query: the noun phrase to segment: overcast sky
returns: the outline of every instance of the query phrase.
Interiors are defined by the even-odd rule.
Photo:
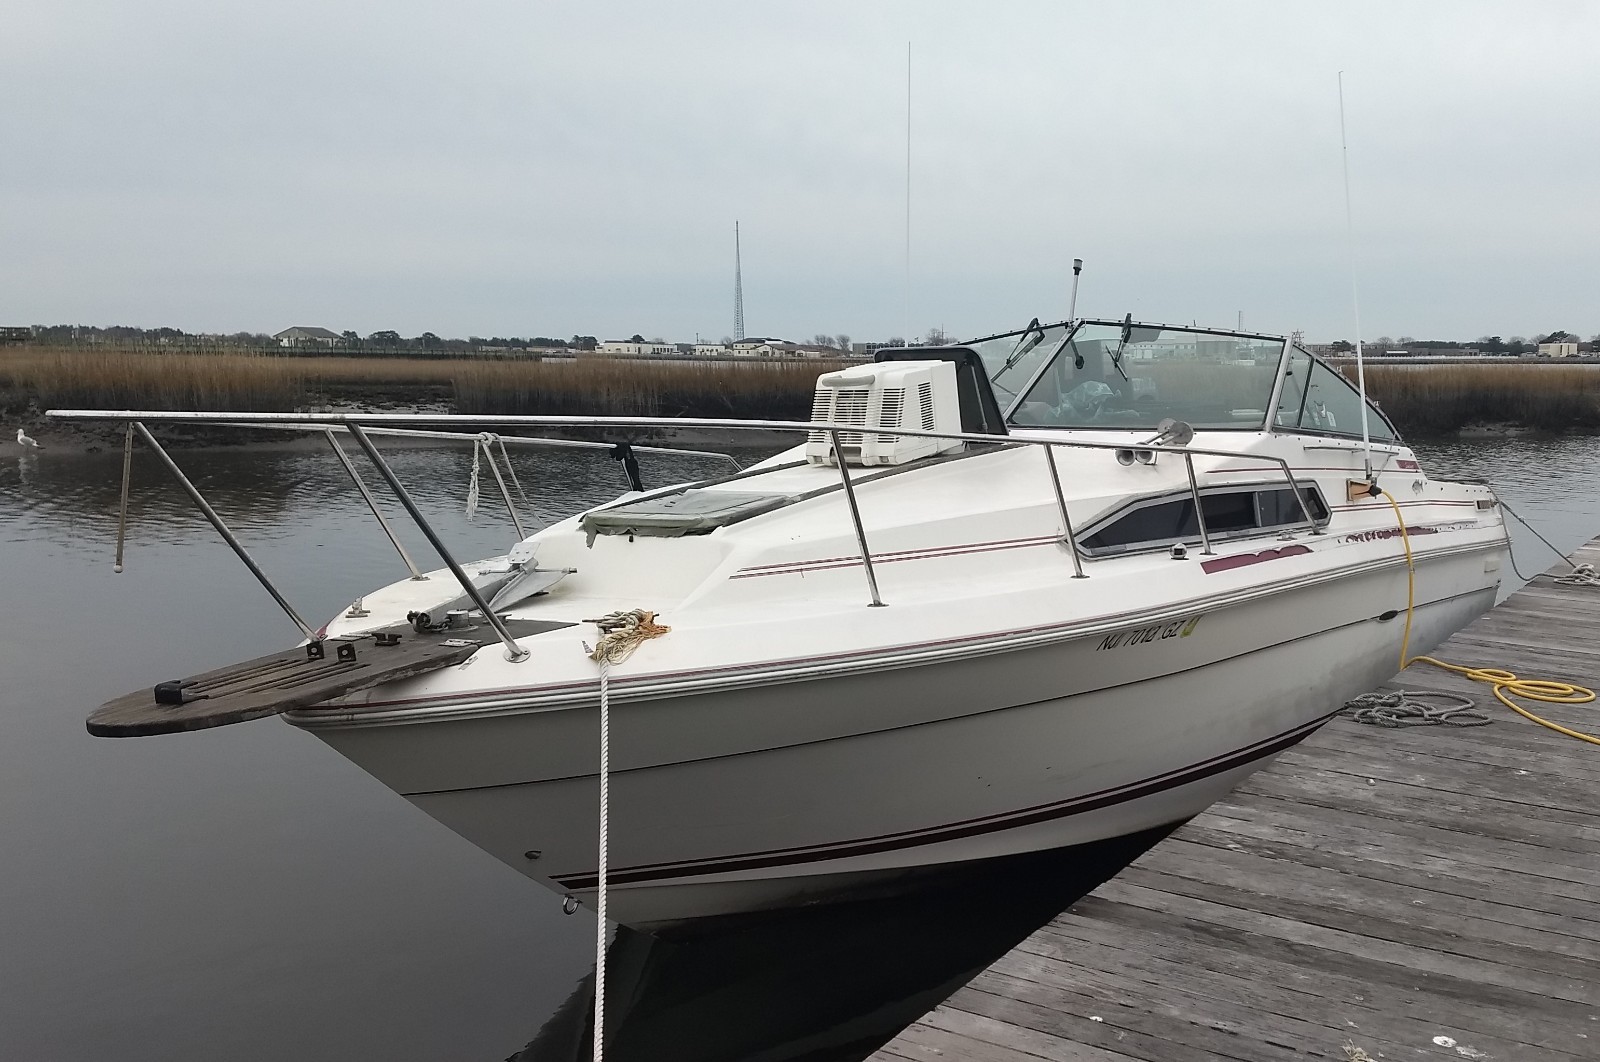
[[[294,324],[412,334],[719,337],[733,332],[733,222],[742,224],[746,332],[806,339],[821,331],[868,339],[905,334],[906,42],[913,42],[910,330],[976,335],[1066,316],[1071,258],[1086,259],[1078,310],[1086,315],[1224,324],[1330,339],[1353,336],[1336,75],[1344,70],[1363,333],[1433,339],[1600,328],[1600,3],[995,3],[536,3],[309,0],[0,0],[0,323],[166,324],[192,331],[276,331]]]

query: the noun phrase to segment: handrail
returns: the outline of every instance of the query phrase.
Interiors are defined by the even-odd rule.
[[[700,428],[738,431],[861,432],[864,425],[828,422],[657,417],[380,413],[247,413],[59,409],[46,411],[47,418],[74,421],[119,421],[139,418],[148,422],[204,424],[250,428],[295,425],[341,428],[358,425],[370,432],[394,425],[444,424],[487,428],[497,426],[627,428]],[[873,425],[870,430],[874,434],[993,444],[1004,442],[1043,446],[1046,440],[1011,434],[1003,435],[942,431]],[[1139,448],[1154,453],[1193,454],[1237,459],[1243,456],[1239,451],[1181,446],[1140,444]],[[1050,439],[1051,446],[1076,449],[1115,450],[1128,448],[1128,443]],[[448,431],[427,432],[430,437],[453,438]],[[528,437],[502,436],[508,443]],[[677,453],[713,453],[671,449]],[[462,437],[475,439],[477,432]]]
[[[382,456],[359,426],[351,425],[351,434],[376,468],[427,539],[461,585],[467,596],[471,599],[506,646],[507,661],[520,662],[530,657],[529,651],[521,647],[477,587],[448,550]]]
[[[132,421],[162,457],[235,550],[296,622],[310,631],[256,567],[145,428],[142,422],[206,424],[244,428],[279,428],[325,432],[349,471],[354,471],[332,433],[347,431],[367,454],[420,529],[506,645],[509,660],[528,657],[447,550],[368,438],[368,434],[440,439],[460,439],[480,443],[482,434],[404,426],[439,425],[482,427],[702,428],[735,431],[778,431],[826,435],[838,467],[874,608],[883,605],[853,482],[843,458],[839,432],[860,431],[863,425],[826,422],[683,418],[519,415],[508,416],[388,413],[242,413],[60,409],[46,411],[49,418],[76,421]],[[1057,469],[1053,448],[1114,451],[1127,449],[1127,442],[1101,442],[873,426],[876,434],[981,443],[1042,446],[1066,544],[1074,566],[1074,578],[1087,578]],[[1204,555],[1214,555],[1193,458],[1199,456],[1239,459],[1241,451],[1144,443],[1139,448],[1153,454],[1170,453],[1183,457]],[[1280,468],[1312,534],[1323,534],[1286,459],[1272,455],[1254,454],[1252,458],[1269,461]],[[499,435],[512,445],[556,445],[609,449],[614,444]],[[352,477],[415,577],[418,571],[386,523],[358,474]],[[641,446],[637,450],[723,458],[738,466],[730,455],[707,451]],[[511,503],[504,481],[498,483],[510,507]]]
[[[319,644],[323,639],[287,600],[270,580],[221,518],[141,421],[133,421],[132,425],[186,492],[197,507],[252,574],[313,645]]]
[[[1202,499],[1199,490],[1191,453],[1186,452],[1183,456],[1190,486],[1192,502],[1202,543],[1202,555],[1213,555],[1209,535],[1204,516]]]
[[[611,443],[523,436],[497,436],[499,440],[511,445],[537,447],[612,450],[615,444]],[[467,441],[478,439],[482,435],[435,430],[412,430],[364,425],[367,434],[418,439],[445,439]],[[222,422],[221,426],[254,429],[306,431],[348,431],[347,427],[337,424],[299,423],[243,423],[236,420]],[[675,447],[659,447],[637,444],[630,444],[635,452],[668,454],[711,458],[728,462],[737,470],[742,471],[744,467],[730,455],[723,452]]]
[[[872,564],[871,556],[847,464],[837,430],[830,431],[830,448],[839,468],[841,480],[853,523],[871,596],[870,607],[883,607],[884,603],[881,599]]]
[[[1083,570],[1081,558],[1077,546],[1074,531],[1068,511],[1052,449],[1052,443],[1043,443],[1042,449],[1046,459],[1050,479],[1063,527],[1063,539],[1073,563],[1075,571],[1074,578],[1079,579],[1088,578]]]
[[[422,573],[383,515],[379,506],[354,465],[331,429],[325,429],[327,438],[341,464],[352,480],[390,542],[398,552],[410,573],[413,580],[426,580],[427,576]]]

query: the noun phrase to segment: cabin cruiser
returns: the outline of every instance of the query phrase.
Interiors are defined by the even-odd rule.
[[[1282,336],[1079,319],[943,347],[881,350],[878,361],[821,375],[811,422],[759,422],[803,436],[795,447],[730,475],[629,493],[519,538],[503,557],[456,565],[369,592],[275,664],[223,671],[118,699],[90,717],[96,734],[153,734],[280,712],[482,849],[558,893],[590,903],[598,887],[599,617],[645,609],[657,634],[608,667],[610,916],[646,930],[893,889],[939,867],[1096,843],[1186,821],[1398,669],[1404,629],[1412,652],[1424,652],[1492,606],[1509,546],[1500,508],[1486,484],[1432,480],[1392,426],[1337,370]],[[654,423],[642,418],[447,417],[394,414],[168,414],[131,411],[55,411],[66,419],[297,424],[353,437],[427,529],[369,438],[382,428],[530,431],[580,423],[623,435]],[[290,676],[305,668],[344,669],[345,681],[322,686]]]

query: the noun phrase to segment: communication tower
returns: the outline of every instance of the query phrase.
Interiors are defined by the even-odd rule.
[[[745,334],[742,288],[742,269],[739,232],[739,224],[736,219],[735,232],[736,242],[735,303],[734,338],[736,342],[744,340]]]

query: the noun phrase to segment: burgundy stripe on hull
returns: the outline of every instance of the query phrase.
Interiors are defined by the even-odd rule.
[[[624,868],[608,873],[608,883],[620,885],[796,865],[802,863],[870,855],[938,843],[1007,830],[1086,813],[1143,798],[1230,771],[1289,749],[1326,723],[1335,712],[1279,736],[1241,750],[1150,779],[1056,803],[910,833],[860,839],[835,845],[771,851],[685,863]],[[551,877],[560,886],[574,890],[594,889],[599,884],[596,872]]]

